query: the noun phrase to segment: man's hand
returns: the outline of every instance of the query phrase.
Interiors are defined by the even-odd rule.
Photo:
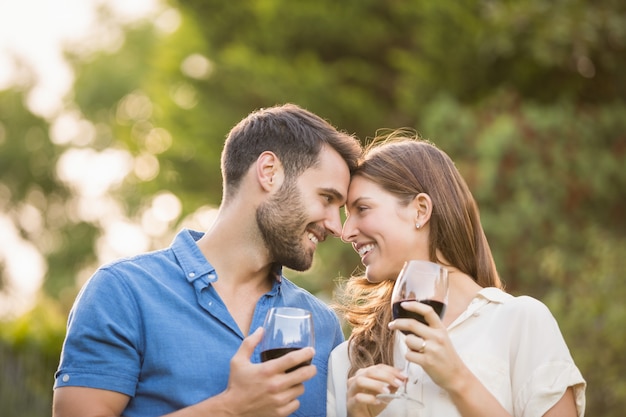
[[[303,366],[287,374],[287,370],[312,360],[314,353],[313,348],[306,348],[291,352],[281,357],[259,364],[252,363],[250,359],[255,348],[261,340],[263,335],[263,329],[259,328],[244,340],[240,348],[231,360],[228,387],[224,393],[220,394],[234,415],[255,417],[274,416],[288,416],[298,409],[300,404],[297,398],[304,393],[304,382],[314,377],[316,373],[316,367],[312,365]]]

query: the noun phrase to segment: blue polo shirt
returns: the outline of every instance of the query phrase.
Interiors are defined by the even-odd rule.
[[[203,234],[185,229],[178,234],[169,248],[114,262],[100,268],[82,288],[69,315],[67,331],[54,387],[79,386],[116,391],[132,397],[123,416],[160,416],[199,402],[226,390],[229,374],[230,360],[240,346],[244,336],[211,284],[219,278],[195,243]],[[315,417],[326,416],[327,361],[330,351],[344,339],[338,318],[323,302],[281,275],[281,269],[277,267],[273,288],[258,300],[251,325],[252,330],[261,326],[268,310],[275,306],[293,306],[312,310],[316,337],[314,364],[317,368],[316,376],[305,383],[305,393],[299,398],[301,406],[292,416]],[[252,357],[252,362],[261,362],[258,346]]]

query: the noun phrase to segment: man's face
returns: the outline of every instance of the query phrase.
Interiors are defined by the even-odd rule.
[[[344,205],[350,178],[348,167],[339,154],[331,148],[324,147],[319,156],[319,164],[308,169],[296,179],[286,177],[283,186],[257,209],[256,217],[259,229],[270,252],[271,259],[288,268],[300,271],[308,270],[312,265],[314,253],[318,243],[324,240],[327,234],[339,236],[341,229],[340,209]]]

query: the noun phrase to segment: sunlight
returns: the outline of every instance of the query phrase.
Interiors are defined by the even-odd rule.
[[[153,199],[151,204],[143,214],[141,221],[142,227],[146,234],[155,237],[159,237],[167,233],[170,229],[171,224],[179,217],[182,211],[182,204],[179,198],[171,192],[163,192],[156,195]]]
[[[67,110],[60,113],[51,124],[49,135],[52,142],[57,145],[66,145],[85,146],[93,142],[96,136],[96,130],[93,124],[89,121],[83,118],[80,112],[76,110]]]
[[[0,1],[0,89],[5,89],[17,84],[28,84],[35,82],[28,94],[27,103],[33,113],[50,118],[62,107],[64,97],[70,91],[74,78],[73,71],[64,58],[62,48],[70,45],[75,52],[89,53],[98,50],[114,50],[120,47],[124,39],[120,27],[129,23],[159,13],[163,7],[159,0],[59,0],[54,2],[43,0]],[[97,11],[99,7],[107,7],[116,19],[117,27],[97,25]],[[164,27],[175,25],[175,15],[162,19]]]
[[[8,278],[0,292],[0,318],[19,315],[29,310],[36,303],[37,293],[42,283],[47,269],[44,258],[33,244],[23,239],[12,221],[5,214],[0,214],[0,254],[0,264],[4,269]]]
[[[108,134],[85,118],[79,111],[65,107],[65,101],[74,81],[74,72],[64,57],[63,48],[69,48],[75,54],[84,56],[99,51],[116,51],[124,42],[123,26],[144,19],[159,17],[157,26],[163,33],[175,30],[180,21],[179,13],[165,10],[161,0],[60,0],[53,2],[45,0],[23,0],[19,1],[0,1],[0,90],[16,87],[26,88],[26,103],[30,111],[49,120],[51,124],[49,135],[52,142],[58,145],[83,147],[91,145],[99,134]],[[136,253],[148,248],[148,239],[139,226],[131,225],[123,219],[124,211],[122,206],[108,195],[109,190],[119,184],[129,172],[141,173],[141,179],[152,178],[158,173],[158,162],[144,157],[137,163],[125,150],[109,149],[99,152],[85,148],[70,148],[60,157],[55,173],[77,193],[58,207],[76,221],[88,221],[106,225],[107,232],[98,243],[103,252],[98,255],[104,259]],[[15,219],[0,214],[0,265],[6,278],[0,291],[0,316],[18,315],[32,308],[45,276],[47,268],[45,260],[35,245],[22,238],[15,222],[26,230],[41,228],[41,214],[35,206],[23,205]],[[171,138],[157,130],[149,139],[153,150],[160,150],[169,146]],[[98,8],[107,8],[113,20],[103,25],[98,24]],[[6,140],[5,129],[0,124],[0,143]],[[49,214],[55,206],[50,206]]]
[[[113,149],[106,149],[100,152],[94,150],[90,148],[70,148],[61,155],[57,164],[57,174],[60,179],[72,187],[79,195],[88,196],[100,196],[106,193],[111,187],[121,183],[132,168],[132,157],[127,151]]]
[[[109,222],[104,231],[104,235],[97,240],[96,245],[100,263],[106,263],[124,257],[135,255],[147,251],[150,247],[150,241],[140,226],[124,219],[119,219]]]

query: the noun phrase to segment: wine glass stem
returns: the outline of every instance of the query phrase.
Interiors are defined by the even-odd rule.
[[[406,374],[407,378],[403,385],[403,394],[404,396],[408,396],[408,384],[410,377],[409,370],[411,362],[407,360],[404,369],[404,373]]]

